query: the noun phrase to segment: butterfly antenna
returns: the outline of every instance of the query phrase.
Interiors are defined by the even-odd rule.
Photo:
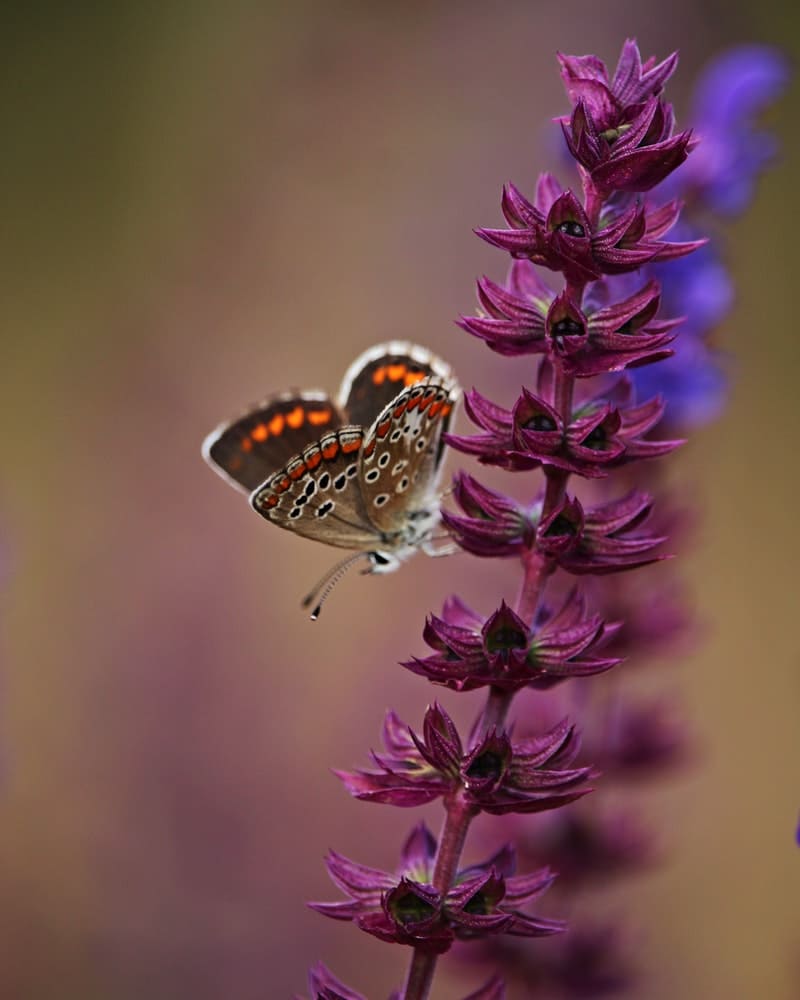
[[[345,558],[336,564],[328,571],[322,577],[302,601],[302,607],[307,608],[321,595],[314,606],[310,616],[312,621],[316,621],[320,615],[323,604],[336,585],[351,567],[358,561],[365,558],[369,559],[369,554],[365,552],[359,552]]]

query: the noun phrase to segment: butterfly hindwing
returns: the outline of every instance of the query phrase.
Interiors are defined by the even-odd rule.
[[[367,433],[361,455],[360,483],[368,516],[379,531],[389,534],[403,530],[416,513],[431,515],[431,507],[439,506],[434,501],[443,448],[442,433],[447,430],[457,395],[456,383],[433,374],[406,388],[383,410]]]
[[[309,444],[318,440],[324,433],[341,425],[342,421],[337,407],[326,394],[319,392],[289,392],[271,397],[234,421],[221,425],[205,439],[203,450],[204,457],[216,471],[238,488],[248,493],[264,482]]]
[[[305,537],[319,540],[338,547],[369,550],[379,541],[367,516],[358,483],[361,451],[364,439],[364,429],[353,426],[345,426],[325,435],[291,460],[251,494],[250,502],[254,509],[268,520]]]

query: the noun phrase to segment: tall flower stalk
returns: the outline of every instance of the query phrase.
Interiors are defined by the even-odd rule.
[[[502,357],[536,359],[529,383],[508,407],[471,390],[464,399],[476,434],[447,436],[450,446],[490,466],[530,476],[536,491],[530,502],[519,502],[461,471],[452,491],[457,510],[441,515],[456,543],[479,558],[505,558],[520,565],[516,599],[481,615],[453,596],[426,622],[422,637],[430,652],[406,661],[407,669],[453,691],[486,690],[484,705],[465,739],[440,704],[430,705],[418,732],[390,712],[384,721],[383,750],[368,769],[337,773],[353,796],[364,800],[411,808],[441,799],[445,813],[438,839],[421,823],[406,840],[397,872],[380,872],[331,852],[328,871],[346,898],[341,902],[311,904],[320,912],[412,950],[405,982],[393,999],[420,1000],[429,996],[439,958],[456,943],[556,935],[566,928],[564,922],[531,914],[529,909],[556,877],[547,864],[515,875],[515,849],[507,844],[482,863],[462,868],[461,856],[473,819],[481,813],[497,816],[550,812],[555,830],[599,773],[671,756],[674,731],[656,714],[627,715],[612,735],[589,730],[583,750],[575,723],[556,717],[533,735],[515,736],[506,722],[514,698],[524,689],[545,690],[612,669],[650,637],[655,645],[663,635],[629,593],[611,582],[620,574],[663,560],[667,532],[638,471],[641,461],[665,456],[682,442],[672,434],[651,436],[666,426],[664,397],[641,394],[651,372],[673,355],[682,318],[664,311],[662,271],[704,245],[694,232],[668,240],[681,215],[675,171],[697,146],[691,130],[677,131],[662,89],[677,66],[677,56],[643,62],[634,41],[628,40],[613,76],[596,56],[559,56],[571,110],[560,121],[569,153],[578,168],[580,194],[543,173],[531,198],[509,183],[502,192],[506,228],[477,230],[479,236],[513,258],[506,282],[478,281],[479,313],[458,323]],[[312,994],[324,1000],[360,1000],[320,964],[310,974]],[[506,987],[496,974],[467,1000],[501,1000]],[[699,186],[709,183],[709,156],[698,171],[683,170]],[[570,856],[551,849],[550,855],[569,872]],[[521,952],[497,946],[498,963]],[[581,862],[591,862],[591,845],[583,844]],[[619,608],[634,628],[627,636]]]

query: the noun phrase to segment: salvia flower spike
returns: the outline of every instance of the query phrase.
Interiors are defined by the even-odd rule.
[[[500,404],[474,389],[466,394],[465,410],[476,431],[445,436],[448,444],[482,464],[517,473],[528,500],[517,500],[461,470],[454,479],[451,508],[442,512],[442,523],[460,548],[480,558],[502,558],[521,567],[514,601],[498,598],[481,614],[453,595],[425,622],[422,638],[429,652],[413,655],[402,665],[432,683],[456,692],[484,689],[485,703],[466,738],[440,703],[428,707],[420,730],[409,728],[392,710],[385,715],[382,750],[373,752],[370,767],[336,773],[351,794],[362,801],[412,808],[440,801],[445,817],[438,839],[421,823],[408,834],[396,872],[373,869],[331,850],[326,866],[343,899],[309,905],[328,917],[349,922],[382,941],[404,945],[412,951],[405,982],[390,1000],[426,1000],[440,959],[455,942],[489,942],[494,963],[564,996],[616,988],[628,982],[628,969],[617,957],[615,929],[580,921],[559,947],[523,953],[513,939],[556,935],[564,923],[529,911],[555,879],[547,859],[555,858],[569,885],[608,867],[621,869],[646,862],[652,855],[636,824],[581,810],[598,764],[612,775],[639,775],[680,758],[682,734],[660,702],[609,704],[587,722],[583,749],[577,725],[562,712],[518,736],[506,722],[513,699],[523,688],[546,689],[608,671],[648,642],[662,647],[669,633],[683,627],[682,615],[669,600],[663,618],[642,612],[649,590],[623,601],[619,575],[666,559],[666,535],[640,471],[682,442],[662,429],[685,376],[683,330],[695,330],[698,305],[687,257],[697,251],[705,285],[717,264],[702,235],[680,221],[683,195],[722,192],[725,170],[715,169],[714,149],[691,164],[698,142],[691,128],[679,129],[663,89],[677,67],[677,54],[642,60],[636,41],[627,39],[613,73],[596,55],[558,56],[571,108],[558,119],[579,180],[570,188],[543,172],[530,196],[509,182],[500,197],[505,227],[476,229],[478,236],[508,255],[506,280],[479,279],[477,315],[460,317],[459,326],[500,356],[533,359],[516,395]],[[485,861],[464,867],[461,858],[471,823],[480,813],[504,817],[519,845],[497,848]],[[699,134],[737,133],[735,107],[717,115],[719,79],[711,78],[695,112]],[[316,1000],[364,1000],[319,964],[310,972],[309,987]],[[495,974],[465,1000],[504,1000],[505,983]],[[716,280],[711,317],[724,313],[727,286]],[[658,370],[674,356],[672,381],[659,383]],[[748,101],[746,85],[738,88],[745,110],[764,102],[761,94]],[[757,77],[766,92],[777,85],[769,67]],[[628,638],[616,609],[635,623]],[[743,185],[749,191],[756,166],[749,163]],[[533,812],[542,814],[535,828],[523,826]],[[763,52],[741,55],[762,67]],[[528,873],[514,873],[518,852]]]

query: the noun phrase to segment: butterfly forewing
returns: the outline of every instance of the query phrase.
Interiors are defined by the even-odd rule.
[[[251,494],[251,504],[256,511],[269,520],[300,535],[343,548],[371,550],[379,541],[366,513],[362,496],[358,486],[359,460],[365,433],[361,427],[346,426],[324,436],[291,460]]]
[[[263,483],[294,456],[299,454],[307,445],[320,439],[324,433],[341,425],[342,421],[338,408],[326,394],[319,392],[286,393],[272,397],[234,421],[222,425],[209,435],[203,446],[204,457],[214,469],[235,486],[248,493]]]
[[[451,370],[446,364],[425,349],[406,342],[397,341],[379,345],[365,352],[350,367],[345,375],[339,394],[339,404],[346,417],[347,422],[368,428],[385,407],[405,389],[436,373],[444,379],[451,377]]]
[[[416,513],[428,513],[435,501],[435,488],[442,456],[442,433],[448,428],[458,389],[454,382],[435,375],[430,375],[404,389],[380,414],[367,434],[361,454],[360,484],[369,518],[381,533],[407,532],[409,521]]]

